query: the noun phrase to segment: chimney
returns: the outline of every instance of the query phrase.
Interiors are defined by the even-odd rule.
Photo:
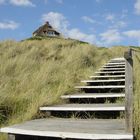
[[[47,22],[45,23],[49,25],[49,21],[45,21]]]

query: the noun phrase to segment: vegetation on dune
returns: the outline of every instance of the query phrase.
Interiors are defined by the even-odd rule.
[[[0,43],[0,125],[2,126],[16,123],[20,122],[34,118],[38,118],[42,115],[38,112],[39,107],[45,105],[49,105],[56,104],[61,102],[60,97],[63,94],[67,93],[67,94],[71,93],[75,91],[74,86],[82,79],[87,79],[89,75],[91,75],[103,64],[110,59],[115,57],[122,56],[127,47],[123,47],[101,48],[74,40],[55,38],[49,38],[47,39],[37,40],[31,39],[24,41],[20,42],[10,41],[4,41]],[[140,99],[138,98],[140,89],[140,80],[139,76],[140,72],[139,68],[140,66],[140,54],[137,54],[137,57],[135,57],[135,98],[135,131],[140,138],[140,134],[138,134],[140,123],[139,119],[140,113],[138,109],[140,106]],[[6,136],[1,135],[1,140],[5,140]]]

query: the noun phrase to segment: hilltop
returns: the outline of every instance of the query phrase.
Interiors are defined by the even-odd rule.
[[[37,111],[40,106],[47,105],[57,104],[62,102],[59,98],[61,95],[67,93],[67,94],[71,93],[75,91],[74,85],[78,83],[81,79],[88,78],[88,75],[92,75],[98,68],[111,58],[123,56],[124,51],[125,51],[129,48],[120,46],[108,48],[98,47],[95,45],[91,45],[87,43],[69,39],[55,38],[47,37],[45,38],[31,38],[20,42],[10,41],[6,41],[0,42],[0,98],[1,96],[0,105],[0,125],[3,126],[7,125],[21,122],[35,118],[43,118],[42,113]],[[134,119],[135,127],[135,134],[137,135],[137,139],[140,139],[139,129],[140,123],[139,119],[140,113],[139,109],[140,105],[139,93],[140,87],[140,80],[139,76],[140,72],[139,68],[140,66],[140,53],[135,53],[134,58],[134,78],[135,83],[134,87],[135,113]],[[1,140],[3,140],[7,137],[1,135]]]

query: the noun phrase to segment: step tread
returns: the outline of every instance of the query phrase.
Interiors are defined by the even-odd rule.
[[[89,88],[93,89],[97,89],[97,88],[102,89],[105,88],[103,89],[108,88],[110,88],[108,89],[113,88],[125,88],[125,85],[108,85],[110,86],[106,85],[104,86],[75,86],[75,88],[87,88],[91,89]]]
[[[97,75],[93,76],[90,76],[90,78],[116,78],[125,77],[125,75]]]
[[[111,59],[112,60],[125,60],[125,58],[123,57],[120,57]]]
[[[104,70],[125,70],[125,66],[124,68],[102,68],[98,69],[103,71]]]
[[[125,106],[122,104],[64,104],[60,105],[50,106],[44,107],[40,107],[40,110],[49,111],[123,111],[125,110]]]
[[[113,62],[115,63],[111,62],[107,62],[109,63],[106,63],[106,65],[125,65],[125,62]]]
[[[63,99],[78,98],[78,99],[81,98],[106,98],[121,97],[125,97],[125,93],[84,93],[80,94],[81,93],[77,94],[67,95],[62,95],[61,98]]]
[[[9,127],[1,128],[1,132],[14,134],[25,135],[39,136],[52,137],[64,138],[87,139],[93,140],[94,139],[133,139],[133,134],[125,132],[125,122],[124,120],[114,119],[98,119],[100,120],[94,119],[95,120],[87,119],[62,119],[36,119],[38,120],[33,120],[23,123],[15,125]]]
[[[85,83],[86,82],[122,82],[126,80],[124,79],[111,79],[107,80],[82,80],[81,82]]]

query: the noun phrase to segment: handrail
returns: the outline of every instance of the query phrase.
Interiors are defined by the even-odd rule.
[[[132,49],[129,49],[128,51],[124,53],[124,57],[126,62],[125,77],[125,128],[126,132],[133,133],[133,62],[132,53]]]

